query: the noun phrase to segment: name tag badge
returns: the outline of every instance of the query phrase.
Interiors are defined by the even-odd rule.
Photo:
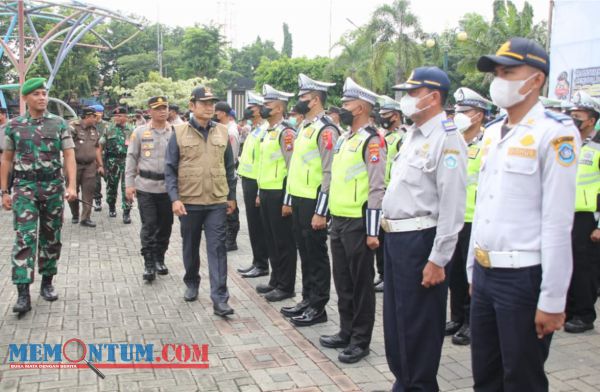
[[[468,158],[473,159],[477,158],[478,155],[480,150],[478,147],[470,147],[468,153]]]
[[[315,131],[316,130],[312,127],[308,127],[304,132],[304,136],[307,138],[311,138]]]
[[[271,131],[268,133],[269,137],[270,140],[274,140],[277,139],[278,133],[277,131]]]
[[[531,159],[535,159],[537,156],[537,150],[534,148],[514,147],[510,147],[508,150],[508,156],[513,156],[523,158]]]
[[[349,140],[347,144],[347,150],[351,152],[356,152],[361,144],[362,140],[358,138],[354,138],[354,139]]]

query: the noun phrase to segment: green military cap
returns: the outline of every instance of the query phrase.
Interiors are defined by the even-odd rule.
[[[25,96],[26,95],[36,90],[41,88],[46,89],[46,80],[45,78],[37,77],[38,78],[33,78],[29,79],[23,83],[21,90],[21,95]]]

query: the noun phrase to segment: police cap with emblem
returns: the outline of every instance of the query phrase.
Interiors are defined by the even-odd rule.
[[[38,78],[33,78],[29,79],[23,83],[21,90],[21,95],[25,96],[38,89],[47,89],[46,84],[46,80],[45,78],[37,77]]]
[[[577,91],[573,96],[573,97],[571,102],[573,106],[569,110],[579,110],[594,111],[600,114],[600,101],[592,97],[584,91]]]
[[[282,101],[287,103],[290,98],[294,96],[294,94],[289,93],[278,90],[267,84],[263,85],[263,96],[265,102],[270,101]]]
[[[215,102],[219,100],[216,96],[213,95],[212,91],[208,88],[202,85],[198,85],[193,89],[191,94],[190,101],[211,101]]]
[[[298,96],[301,96],[312,91],[318,91],[327,92],[329,88],[335,86],[335,83],[325,82],[314,80],[302,73],[298,74],[298,79],[299,91]]]
[[[456,104],[455,108],[456,112],[462,112],[470,110],[473,108],[480,109],[484,111],[491,110],[492,102],[486,99],[476,92],[468,88],[464,87],[460,87],[454,94]]]
[[[401,112],[400,103],[397,101],[388,96],[382,95],[379,102],[380,103],[380,107],[379,114],[384,115],[382,114],[386,114],[390,112],[396,112],[400,113]]]
[[[151,97],[148,101],[148,106],[152,109],[156,109],[162,107],[168,107],[168,100],[166,96],[154,96],[156,97]]]
[[[349,76],[344,83],[343,92],[342,102],[345,102],[355,100],[362,100],[374,106],[379,98],[377,94],[359,85],[352,79]]]
[[[393,86],[394,90],[406,91],[424,87],[435,89],[447,92],[450,87],[450,80],[445,72],[439,68],[434,66],[427,67],[419,67],[414,69],[407,80],[404,83]]]
[[[484,55],[478,60],[477,67],[480,72],[492,72],[497,65],[511,66],[528,65],[538,69],[548,76],[549,68],[549,59],[548,55],[541,45],[535,41],[530,39],[519,37],[514,37],[502,45],[498,50],[495,55]]]
[[[86,116],[93,115],[95,116],[96,112],[94,108],[92,107],[84,107],[81,112],[81,118],[85,118]]]

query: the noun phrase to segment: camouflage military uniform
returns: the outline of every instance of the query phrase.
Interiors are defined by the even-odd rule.
[[[94,196],[95,201],[97,206],[101,206],[102,194],[102,177],[100,174],[96,174],[96,180]],[[101,139],[105,135],[106,129],[110,126],[108,122],[101,120],[96,126],[96,128]]]
[[[101,143],[104,149],[104,156],[106,172],[105,176],[107,183],[107,193],[106,198],[109,206],[114,206],[116,202],[117,191],[120,180],[121,186],[122,210],[127,211],[131,208],[126,200],[125,189],[125,182],[124,178],[126,157],[129,140],[132,130],[128,124],[124,129],[112,123],[105,132],[101,139]]]
[[[61,232],[63,217],[64,180],[62,175],[61,150],[74,148],[70,127],[61,117],[46,113],[42,118],[34,119],[28,114],[11,120],[6,130],[5,151],[14,151],[14,183],[12,208],[14,216],[14,228],[16,236],[12,254],[12,279],[15,284],[28,284],[33,281],[34,271],[34,259],[39,245],[38,263],[39,273],[44,276],[54,276],[57,272],[57,263],[61,250]],[[39,242],[38,239],[38,221],[39,223]]]

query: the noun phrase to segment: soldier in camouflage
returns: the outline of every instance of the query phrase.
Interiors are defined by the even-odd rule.
[[[102,105],[99,104],[91,106],[95,111],[97,124],[95,126],[100,138],[103,136],[106,130],[109,126],[108,122],[103,120],[104,108]],[[95,204],[94,211],[98,212],[102,210],[102,181],[103,173],[96,173],[96,179],[94,197]]]
[[[0,190],[4,210],[13,210],[16,236],[12,254],[12,280],[18,290],[18,299],[12,311],[20,315],[31,310],[31,302],[28,285],[33,282],[35,257],[37,253],[39,272],[42,276],[40,295],[47,301],[55,301],[58,296],[52,284],[53,277],[57,272],[57,262],[60,257],[64,198],[73,202],[77,196],[75,188],[76,178],[76,165],[73,141],[70,128],[64,119],[45,112],[48,102],[47,92],[44,78],[34,78],[26,81],[22,86],[21,94],[28,107],[28,113],[12,120],[6,128],[5,148],[0,173]],[[14,185],[12,199],[8,193],[8,176],[10,168],[14,164]],[[68,187],[65,193],[60,154],[61,150],[64,158],[64,166],[68,179]]]
[[[131,223],[130,212],[131,207],[126,198],[125,185],[125,165],[129,139],[132,131],[131,127],[128,123],[127,114],[115,113],[113,117],[113,122],[106,131],[101,141],[104,151],[104,158],[106,169],[107,193],[107,202],[109,205],[109,217],[116,217],[116,200],[119,181],[121,185],[121,201],[123,213],[123,223],[127,224]]]

